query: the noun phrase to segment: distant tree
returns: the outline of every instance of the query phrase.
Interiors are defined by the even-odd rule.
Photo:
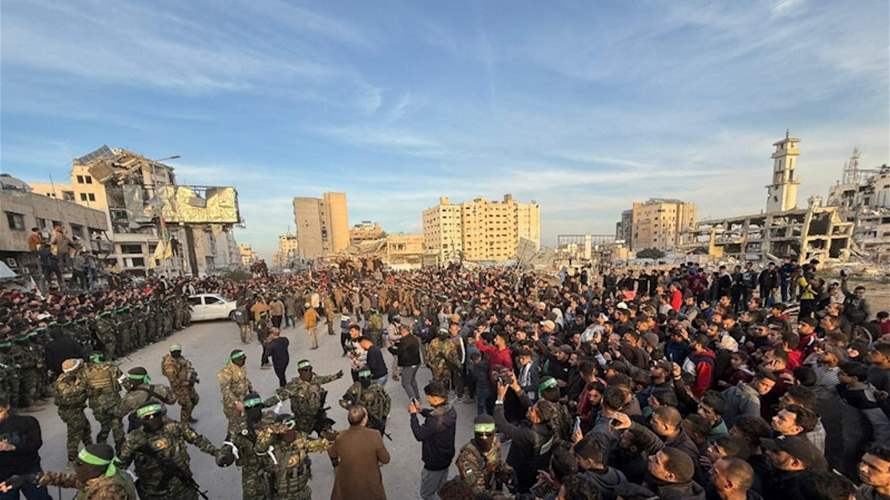
[[[639,258],[644,258],[659,259],[664,257],[666,253],[656,248],[647,248],[637,252],[636,257]]]

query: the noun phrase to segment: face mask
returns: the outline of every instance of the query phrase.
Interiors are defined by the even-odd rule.
[[[80,463],[75,465],[74,470],[76,476],[81,483],[85,483],[90,480],[98,476],[100,472],[96,470],[96,466],[92,466],[88,464]]]
[[[259,406],[255,407],[247,408],[245,410],[245,415],[248,422],[252,424],[256,423],[260,421],[262,417],[262,408]]]
[[[143,421],[142,427],[146,432],[153,433],[160,429],[163,424],[162,418],[158,416],[159,417],[153,417]]]
[[[237,358],[234,360],[232,360],[232,363],[236,365],[236,366],[243,367],[246,361],[246,357],[242,356],[242,357]]]
[[[476,444],[480,451],[484,453],[490,450],[493,445],[494,438],[492,435],[488,435],[476,434],[475,437]]]
[[[282,434],[281,438],[284,442],[289,444],[294,442],[296,439],[297,435],[296,431],[292,430],[290,430]]]
[[[312,372],[310,371],[299,371],[299,378],[305,382],[309,382],[312,378]]]
[[[171,354],[171,356],[178,359],[179,357],[180,359],[182,355],[181,351],[172,351]]]
[[[364,378],[359,380],[360,383],[363,388],[366,388],[370,386],[371,380],[366,378]]]
[[[559,391],[546,391],[542,395],[543,398],[549,402],[556,403],[559,399]]]

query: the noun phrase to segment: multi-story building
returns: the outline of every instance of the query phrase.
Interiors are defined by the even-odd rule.
[[[240,243],[242,244],[238,244],[238,250],[241,263],[244,266],[249,266],[257,261],[257,254],[252,248],[250,244]]]
[[[540,216],[540,207],[536,202],[518,203],[508,194],[500,201],[490,201],[482,197],[456,205],[451,203],[447,197],[441,197],[438,205],[424,211],[422,217],[424,245],[426,254],[434,256],[439,263],[457,260],[502,262],[516,258],[521,240],[528,240],[533,246],[535,251],[540,248],[541,233]]]
[[[376,223],[369,221],[363,221],[359,224],[357,224],[350,228],[349,233],[350,244],[355,244],[364,241],[370,241],[384,238],[386,234],[378,223]]]
[[[627,242],[630,249],[636,251],[651,248],[666,250],[674,249],[681,244],[683,235],[696,224],[696,207],[693,203],[689,203],[673,199],[651,199],[645,202],[634,202],[631,210],[622,212],[622,220],[617,224],[616,237]]]
[[[346,193],[328,192],[323,194],[322,198],[297,197],[293,198],[293,204],[299,255],[304,258],[311,259],[344,251],[349,245],[349,229]]]
[[[890,261],[890,166],[884,164],[874,169],[859,168],[860,152],[854,148],[853,155],[845,165],[842,180],[830,188],[828,204],[840,207],[841,216],[844,220],[854,223],[853,240],[860,252],[880,262]]]
[[[286,267],[298,256],[298,240],[296,235],[288,233],[286,234],[279,235],[278,240],[278,246],[276,252],[273,253],[272,262],[273,267],[281,268]]]
[[[704,248],[710,256],[720,258],[728,257],[744,260],[775,261],[782,258],[791,258],[801,264],[815,258],[821,262],[844,261],[848,259],[853,235],[854,223],[842,219],[838,206],[824,206],[821,197],[811,197],[806,208],[797,208],[797,188],[799,181],[794,174],[800,139],[793,138],[786,132],[785,138],[774,143],[772,183],[766,186],[768,196],[765,213],[700,221],[689,231],[683,242],[687,251],[698,251]]]
[[[35,274],[38,267],[36,255],[30,252],[27,240],[32,228],[37,228],[46,242],[51,239],[53,228],[59,226],[75,243],[99,256],[111,251],[111,243],[103,236],[108,229],[108,225],[105,213],[100,210],[79,205],[75,202],[63,199],[53,199],[31,191],[31,187],[22,181],[3,174],[0,178],[0,204],[4,219],[0,224],[0,258],[13,270],[21,274]]]
[[[126,273],[144,276],[149,269],[170,274],[190,273],[199,275],[209,273],[215,269],[236,264],[239,259],[231,224],[167,224],[163,229],[169,233],[173,254],[170,259],[155,259],[160,238],[157,209],[154,205],[156,193],[163,187],[176,185],[174,168],[125,149],[103,146],[89,154],[73,160],[69,183],[31,183],[34,192],[53,198],[68,201],[105,212],[114,250],[107,256],[108,263],[116,266]]]

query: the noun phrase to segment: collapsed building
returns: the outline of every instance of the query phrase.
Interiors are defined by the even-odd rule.
[[[241,223],[236,190],[231,187],[190,186],[177,184],[173,167],[122,148],[104,146],[72,161],[70,184],[46,183],[29,183],[35,193],[96,209],[105,213],[110,231],[106,238],[111,244],[110,251],[99,256],[106,265],[121,272],[136,276],[145,276],[150,269],[166,274],[183,274],[202,275],[218,269],[240,264],[240,256],[234,239],[233,225]]]
[[[806,208],[797,208],[797,190],[800,180],[795,176],[800,139],[791,137],[787,132],[785,138],[773,144],[775,150],[771,156],[774,162],[772,183],[766,186],[768,195],[765,213],[699,221],[686,235],[683,247],[687,252],[706,250],[708,255],[715,258],[730,258],[749,261],[775,261],[787,257],[801,264],[815,258],[821,262],[846,261],[850,255],[855,224],[845,219],[837,206],[825,206],[820,197],[811,197]]]
[[[890,262],[890,166],[884,164],[874,169],[864,169],[859,167],[860,155],[859,149],[854,149],[852,156],[845,164],[842,179],[829,189],[828,203],[839,207],[843,219],[854,224],[853,237],[856,252],[864,258],[880,263]]]

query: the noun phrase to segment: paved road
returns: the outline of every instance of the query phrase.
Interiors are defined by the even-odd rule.
[[[201,400],[193,415],[200,421],[193,426],[217,445],[225,436],[226,422],[221,410],[220,395],[215,375],[223,366],[231,350],[240,347],[237,327],[231,322],[218,321],[197,323],[161,342],[147,347],[122,360],[121,369],[125,371],[135,366],[144,366],[156,383],[167,383],[160,370],[161,359],[171,343],[182,343],[184,356],[191,360],[199,374],[201,382],[197,387]],[[398,382],[390,380],[386,387],[393,401],[388,427],[394,441],[384,440],[393,460],[382,469],[385,488],[389,499],[416,499],[422,464],[420,460],[420,445],[411,435],[407,410],[408,398]],[[346,415],[336,402],[350,384],[348,361],[340,355],[339,336],[320,335],[320,350],[309,350],[306,332],[300,327],[282,332],[290,341],[291,365],[288,370],[288,378],[296,376],[296,360],[307,358],[312,361],[317,373],[326,374],[342,369],[347,373],[343,378],[325,386],[329,391],[328,403],[333,405],[328,414],[337,422],[335,429],[346,428]],[[234,467],[219,469],[211,457],[191,448],[192,466],[196,479],[212,499],[233,499],[241,497],[240,470]],[[51,401],[25,413],[38,417],[42,428],[44,444],[41,453],[45,470],[63,470],[66,461],[65,442],[65,429]],[[273,371],[259,369],[260,346],[255,343],[245,347],[248,357],[248,375],[255,389],[264,397],[272,394],[278,383]],[[313,458],[312,498],[329,498],[334,476],[333,468],[326,456],[318,455]],[[458,428],[456,443],[458,449],[470,439],[475,405],[457,402]],[[418,374],[419,387],[423,387],[430,378],[429,370],[423,368]],[[73,490],[63,490],[61,499],[71,499],[74,495]],[[173,406],[170,413],[177,419],[179,414],[178,406]],[[99,428],[87,410],[93,424],[94,437]],[[385,353],[388,364],[392,357]]]

